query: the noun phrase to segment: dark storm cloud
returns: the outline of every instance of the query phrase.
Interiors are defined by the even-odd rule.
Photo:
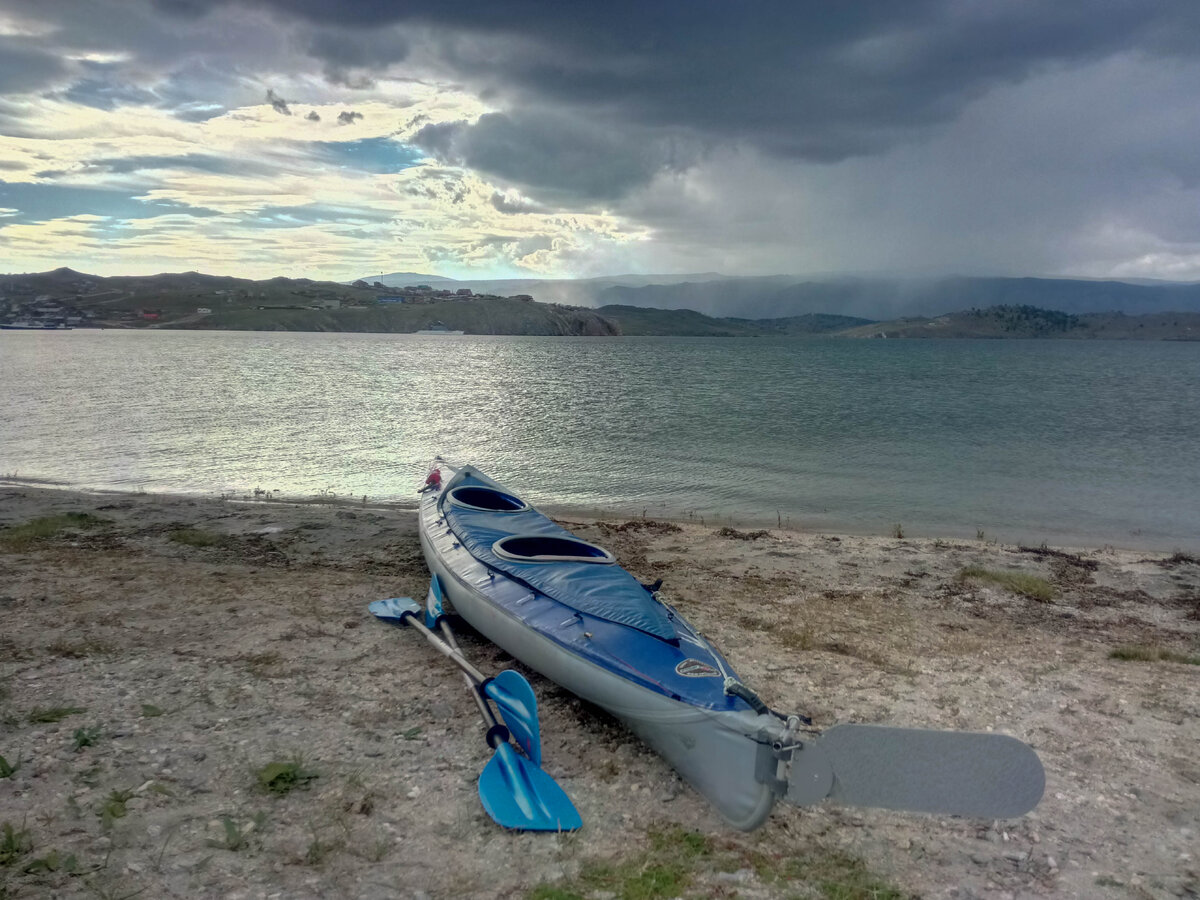
[[[159,100],[154,93],[134,85],[111,81],[101,78],[84,78],[55,96],[83,105],[105,110],[112,110],[122,106],[154,104]]]
[[[309,121],[317,122],[321,121],[321,117],[315,110],[311,110],[304,118]]]
[[[581,195],[596,200],[614,200],[670,163],[670,147],[567,115],[522,111],[509,114],[496,113],[483,115],[473,125],[463,122],[426,125],[415,134],[411,142],[442,160],[475,168],[510,182]]]
[[[266,98],[274,110],[281,114],[291,116],[292,114],[287,101],[275,94],[274,89],[268,89],[266,93]]]
[[[996,84],[1019,80],[1046,65],[1086,61],[1127,49],[1153,53],[1194,52],[1200,32],[1200,5],[1190,0],[1150,3],[1139,0],[1108,0],[1068,4],[1028,4],[997,0],[872,0],[850,4],[781,0],[745,5],[719,0],[699,0],[683,5],[625,0],[610,2],[486,2],[475,0],[419,5],[383,1],[346,3],[337,0],[259,0],[263,5],[336,31],[321,31],[311,50],[332,65],[370,67],[399,59],[361,42],[385,25],[420,26],[434,35],[430,49],[467,80],[534,103],[597,110],[643,126],[681,128],[716,137],[743,140],[782,155],[822,161],[881,151],[928,125],[952,119],[964,104]]]
[[[45,86],[65,77],[67,73],[66,65],[55,55],[32,46],[20,36],[0,36],[0,94],[15,94]]]
[[[309,52],[324,62],[324,74],[332,83],[354,88],[367,88],[373,86],[373,80],[366,72],[385,68],[392,63],[403,60],[409,54],[409,43],[401,37],[391,32],[359,32],[330,28],[318,30],[309,43]]]
[[[347,110],[340,112],[337,118],[338,125],[348,125],[352,124],[357,120],[363,119],[363,114],[356,111]]]

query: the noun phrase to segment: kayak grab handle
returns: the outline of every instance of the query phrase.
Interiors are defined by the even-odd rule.
[[[764,701],[751,689],[733,677],[727,677],[724,684],[724,690],[725,694],[739,697],[749,704],[755,712],[767,716],[771,711]]]

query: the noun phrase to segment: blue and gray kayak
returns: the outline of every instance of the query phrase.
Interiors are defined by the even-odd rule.
[[[1025,743],[1004,735],[843,724],[817,734],[803,717],[774,712],[739,678],[728,661],[653,589],[619,566],[610,552],[569,532],[472,466],[455,467],[439,459],[421,497],[418,528],[424,556],[456,613],[481,634],[539,673],[615,716],[658,753],[733,826],[747,831],[763,824],[777,800],[809,805],[828,798],[844,804],[992,818],[1018,817],[1036,806],[1045,785],[1039,757]]]

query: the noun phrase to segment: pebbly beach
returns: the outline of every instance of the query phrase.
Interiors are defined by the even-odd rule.
[[[668,599],[717,644],[772,706],[806,712],[817,726],[869,722],[1010,733],[1035,746],[1046,767],[1048,789],[1036,811],[1018,820],[991,822],[834,807],[778,810],[750,835],[730,830],[661,760],[611,718],[526,669],[463,626],[463,652],[486,673],[514,665],[532,681],[541,708],[544,768],[569,792],[585,823],[574,835],[515,834],[498,829],[481,810],[474,785],[488,754],[470,696],[455,673],[414,634],[381,625],[366,610],[381,596],[423,596],[428,582],[411,507],[316,499],[310,502],[152,494],[86,493],[7,482],[0,494],[0,896],[313,897],[925,896],[1170,897],[1200,890],[1200,866],[1194,858],[1200,812],[1200,562],[1189,547],[1167,552],[726,528],[646,518],[604,520],[561,514],[570,530],[609,549],[640,579],[663,579]]]

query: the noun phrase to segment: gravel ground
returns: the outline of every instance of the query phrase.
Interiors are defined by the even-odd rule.
[[[765,827],[749,835],[732,831],[654,755],[611,719],[526,669],[540,702],[545,768],[573,797],[586,825],[574,836],[504,833],[483,814],[474,785],[489,756],[471,698],[456,673],[414,634],[379,624],[366,612],[368,601],[385,596],[423,596],[428,582],[411,509],[73,492],[0,484],[0,529],[51,516],[86,513],[45,538],[0,531],[0,796],[0,897],[537,897],[593,897],[1186,897],[1200,892],[1200,566],[1194,553],[1075,550],[777,531],[754,534],[654,521],[565,521],[583,537],[609,547],[639,578],[665,578],[667,598],[713,639],[772,707],[809,713],[820,727],[850,721],[1008,732],[1033,744],[1047,768],[1047,793],[1040,807],[1020,821],[991,822],[830,807],[777,809]],[[517,664],[464,627],[459,630],[465,653],[487,673]],[[1002,585],[987,573],[1027,573],[1040,581]],[[1132,648],[1149,659],[1113,659],[1112,651]]]

